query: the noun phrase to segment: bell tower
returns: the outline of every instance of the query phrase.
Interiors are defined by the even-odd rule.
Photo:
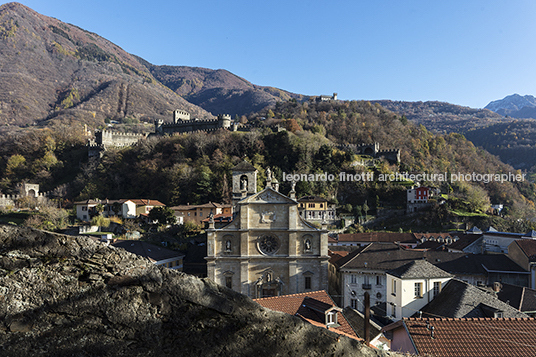
[[[232,202],[234,207],[237,202],[256,193],[257,193],[257,169],[250,163],[244,160],[232,169]]]

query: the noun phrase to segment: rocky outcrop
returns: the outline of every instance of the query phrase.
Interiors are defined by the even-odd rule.
[[[150,261],[117,248],[103,246],[85,237],[73,237],[9,225],[0,225],[0,356],[223,356],[377,356],[390,354],[368,348],[356,341],[308,324],[296,317],[265,309],[245,296],[206,280],[153,265]]]

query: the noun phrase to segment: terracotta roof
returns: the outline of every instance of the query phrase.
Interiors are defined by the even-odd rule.
[[[313,292],[303,293],[273,297],[253,299],[262,306],[269,309],[282,312],[293,315],[296,315],[317,326],[326,327],[324,314],[319,311],[323,309],[331,309],[335,308],[340,310],[333,301],[326,291],[322,290]],[[330,330],[356,339],[360,339],[341,312],[337,312],[337,321],[340,327],[330,327]]]
[[[365,233],[341,234],[338,235],[338,241],[341,242],[405,242],[413,242],[417,243],[418,241],[412,233],[405,233],[383,232],[369,232]]]
[[[162,203],[157,200],[149,199],[125,199],[125,201],[131,201],[137,205],[135,206],[164,206],[166,205]]]
[[[531,262],[535,262],[536,260],[536,240],[524,239],[520,240],[516,240],[515,242],[521,249]]]
[[[346,256],[350,252],[346,251],[333,251],[328,249],[328,254],[330,257],[329,263],[333,264],[340,259]]]
[[[495,356],[536,356],[536,322],[534,318],[513,319],[509,318],[502,318],[448,319],[442,318],[424,319],[408,318],[402,320],[408,332],[419,355],[432,355],[438,357],[446,356],[450,357]],[[431,337],[431,332],[427,328],[427,322],[434,327],[434,338]]]
[[[231,222],[233,219],[233,214],[225,214],[221,213],[223,214],[215,214],[213,218],[215,222]],[[209,222],[210,218],[211,217],[208,217],[204,219],[203,218],[202,222]]]

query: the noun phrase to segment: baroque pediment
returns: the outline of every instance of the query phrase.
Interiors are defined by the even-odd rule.
[[[289,197],[275,190],[270,187],[267,187],[262,191],[251,196],[245,199],[240,202],[241,204],[258,203],[272,203],[297,204],[297,202]]]

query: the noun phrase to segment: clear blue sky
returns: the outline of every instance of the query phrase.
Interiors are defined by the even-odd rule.
[[[41,13],[96,33],[120,46],[128,52],[139,56],[154,64],[197,66],[213,69],[225,69],[257,85],[272,86],[300,94],[313,95],[339,93],[339,99],[371,100],[380,99],[415,101],[437,100],[477,108],[514,93],[536,95],[536,0],[497,1],[371,0],[367,1],[265,0],[193,0],[187,1],[91,0],[20,0],[23,4]]]

